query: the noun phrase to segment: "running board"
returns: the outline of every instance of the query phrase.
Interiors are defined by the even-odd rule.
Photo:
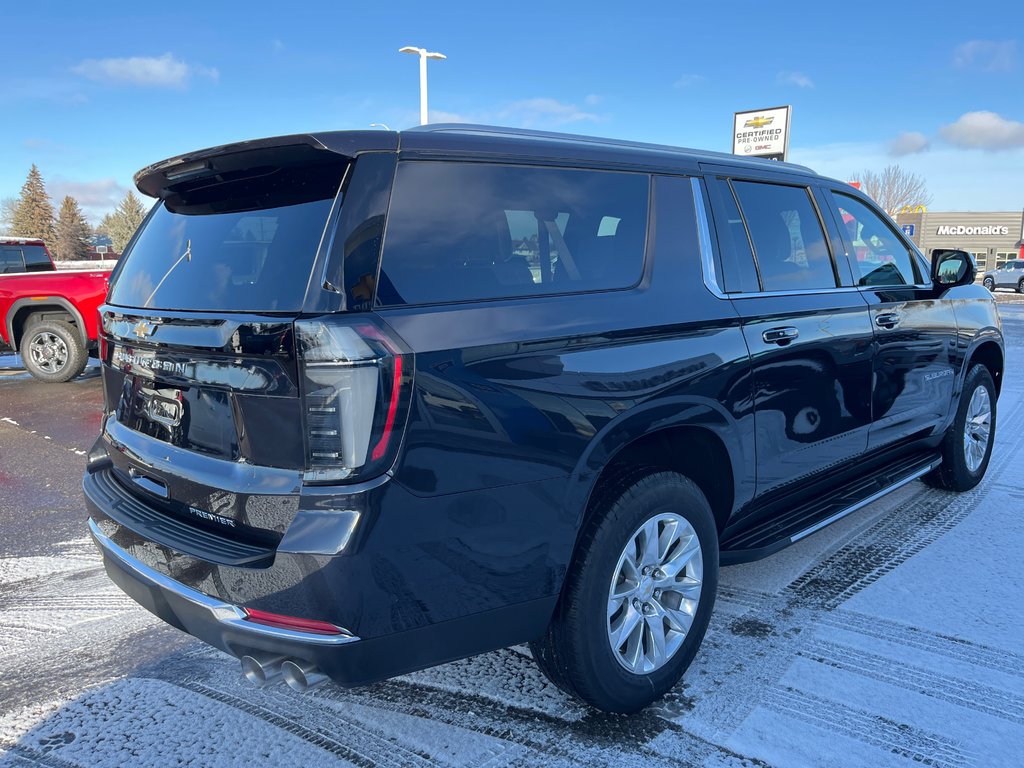
[[[866,478],[858,478],[836,489],[825,497],[819,497],[777,514],[731,536],[721,543],[720,564],[727,565],[748,562],[766,557],[810,535],[923,476],[940,465],[942,459],[936,452],[900,460]]]

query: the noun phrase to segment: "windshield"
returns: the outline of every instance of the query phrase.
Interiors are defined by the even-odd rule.
[[[251,179],[243,196],[236,185],[227,185],[214,197],[208,187],[190,199],[174,198],[160,203],[139,234],[111,285],[110,302],[130,308],[209,311],[294,312],[301,309],[322,234],[341,178],[339,172],[328,181],[318,174],[317,184],[303,184],[291,174],[286,185],[264,181],[255,197]]]

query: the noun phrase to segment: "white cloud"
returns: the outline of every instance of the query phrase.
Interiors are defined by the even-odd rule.
[[[996,113],[988,111],[967,112],[953,123],[942,127],[940,133],[944,139],[955,146],[991,150],[1003,150],[1016,147],[1024,147],[1024,123],[1004,118]]]
[[[596,94],[590,94],[585,97],[584,102],[587,106],[596,106],[600,104],[604,101],[604,97],[600,95]]]
[[[546,97],[539,97],[511,102],[478,112],[470,113],[459,113],[430,109],[430,122],[485,124],[495,124],[526,128],[552,128],[580,122],[598,122],[602,120],[601,116],[595,113],[586,111],[573,104]]]
[[[89,79],[99,82],[140,86],[184,88],[193,77],[204,77],[215,81],[220,77],[217,69],[197,64],[189,64],[174,57],[170,52],[158,57],[140,57],[89,59],[84,60],[72,68],[73,72]]]
[[[524,127],[529,127],[537,124],[558,126],[576,122],[596,122],[600,120],[598,115],[581,110],[576,105],[560,102],[555,99],[542,97],[517,101],[507,105],[496,114],[501,120],[510,120]]]
[[[998,154],[967,151],[944,144],[935,144],[929,151],[903,157],[899,161],[900,167],[923,177],[934,200],[928,209],[936,211],[997,211],[1020,210],[1024,205],[1024,194],[1020,190],[1020,168],[1024,167],[1024,146]],[[803,164],[824,175],[841,180],[849,180],[856,173],[866,169],[879,171],[894,161],[883,144],[858,142],[811,146],[792,146],[789,156],[790,161]]]
[[[675,88],[685,88],[700,84],[706,80],[704,76],[697,74],[683,74],[673,84]]]
[[[888,144],[888,149],[890,154],[898,157],[915,154],[925,151],[929,148],[929,140],[921,132],[904,132],[894,139]]]
[[[69,195],[77,200],[86,216],[96,224],[105,213],[112,211],[122,199],[128,190],[112,178],[108,178],[90,182],[82,182],[69,180],[58,177],[47,183],[48,191],[58,208],[65,195]]]
[[[971,40],[956,47],[953,56],[953,63],[955,67],[963,69],[978,69],[991,72],[1004,71],[1011,71],[1016,67],[1017,49],[1016,41]]]
[[[776,80],[777,84],[784,85],[795,85],[801,88],[814,88],[814,83],[806,74],[795,71],[783,71],[778,73]]]

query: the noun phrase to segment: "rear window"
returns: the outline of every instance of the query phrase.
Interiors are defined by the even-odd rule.
[[[0,274],[8,274],[25,272],[25,263],[20,246],[0,246]]]
[[[22,253],[24,258],[26,271],[30,272],[51,271],[54,269],[53,265],[43,246],[39,245],[30,245],[22,247]]]
[[[623,288],[636,284],[642,272],[647,223],[649,178],[643,174],[443,162],[400,162],[388,217],[377,300],[383,306],[437,303]]]
[[[248,178],[230,183],[202,186],[159,203],[120,266],[111,288],[110,303],[126,307],[178,310],[293,312],[301,309],[317,251],[344,168],[336,166],[312,168],[255,169]]]

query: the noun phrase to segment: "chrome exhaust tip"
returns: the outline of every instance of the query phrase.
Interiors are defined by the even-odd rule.
[[[261,655],[243,655],[240,660],[242,674],[251,682],[258,687],[275,684],[282,679],[282,665],[289,658],[285,656]]]
[[[314,663],[300,660],[290,659],[283,663],[281,670],[285,683],[295,691],[302,693],[326,683],[329,679],[327,675],[323,674]]]

